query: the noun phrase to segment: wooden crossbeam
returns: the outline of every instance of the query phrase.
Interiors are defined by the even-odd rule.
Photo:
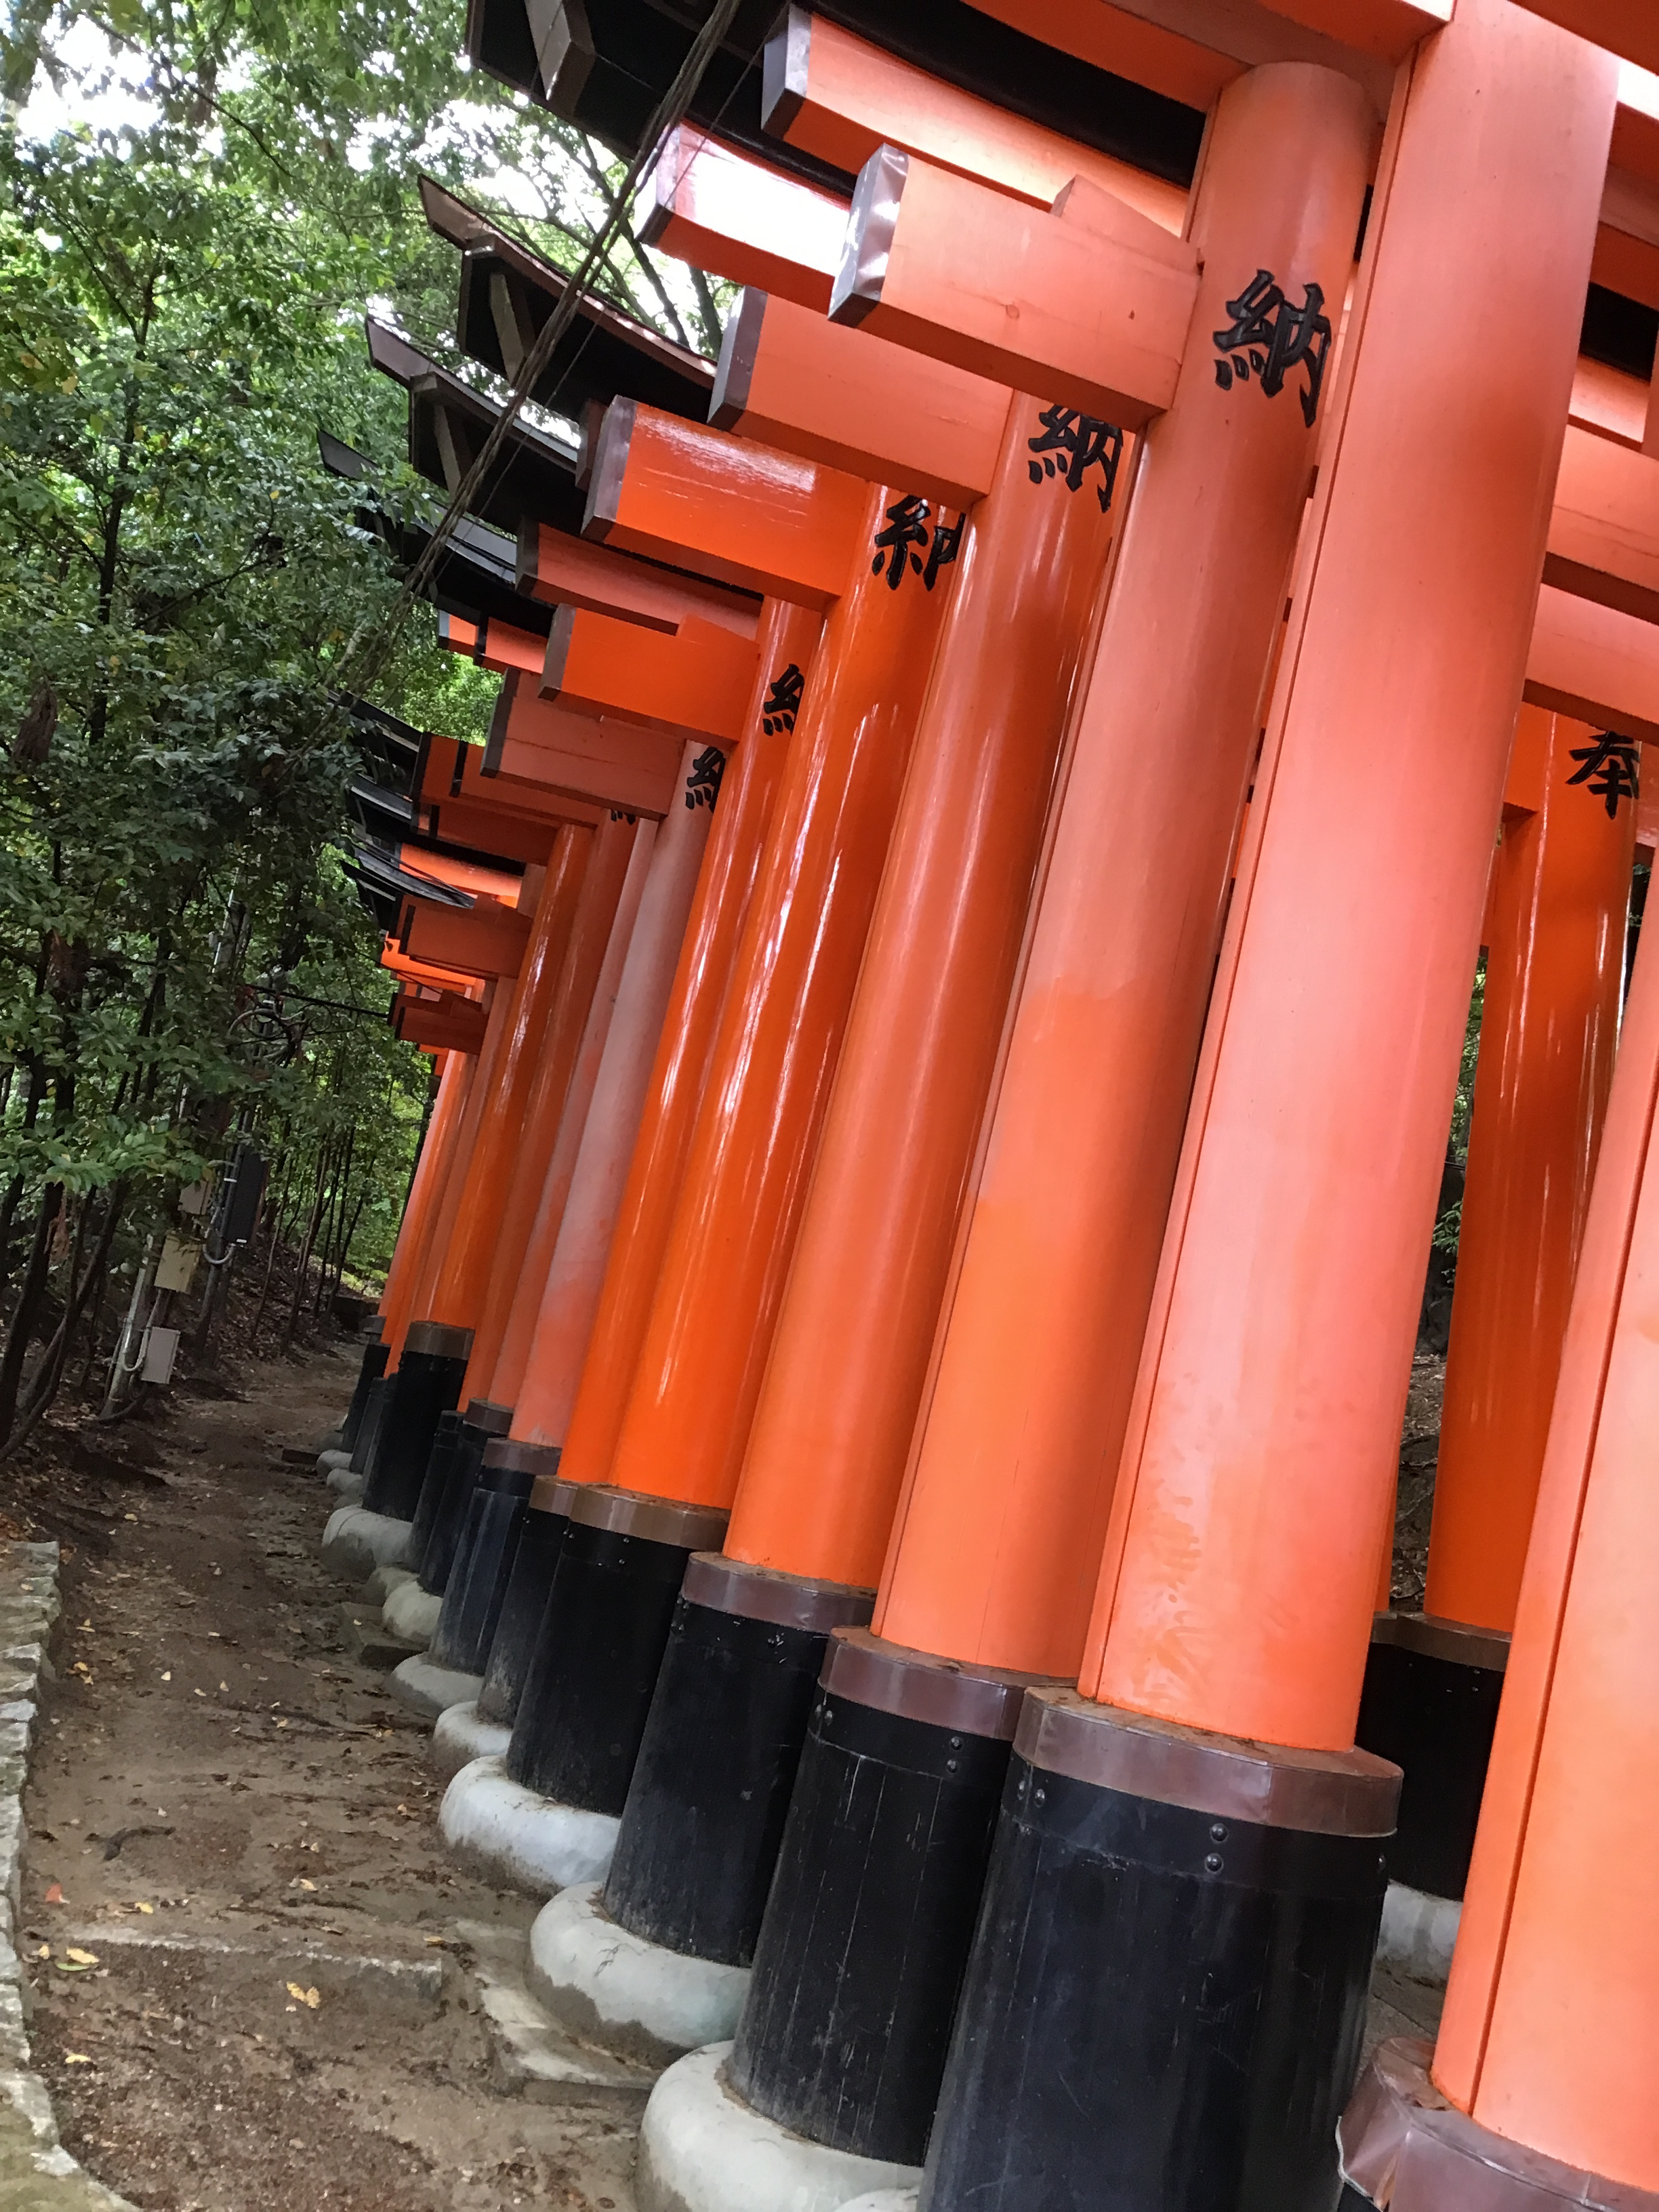
[[[882,148],[862,170],[832,304],[830,317],[983,376],[1139,429],[1171,402],[1199,284],[1197,251],[1123,203],[1079,179],[1048,214],[891,148]]]
[[[668,572],[606,545],[570,537],[544,525],[525,530],[519,543],[519,588],[546,604],[576,607],[673,635],[684,620],[694,616],[750,640],[756,635],[761,601],[698,577]]]
[[[1528,702],[1566,714],[1642,743],[1659,743],[1659,626],[1604,605],[1545,585],[1540,591],[1528,663],[1524,696]]]
[[[614,716],[597,716],[539,696],[533,683],[513,676],[505,681],[486,753],[485,769],[493,781],[589,800],[602,807],[661,819],[678,799],[682,738]]]
[[[749,289],[728,320],[711,414],[714,426],[873,481],[897,485],[954,507],[969,506],[989,489],[1012,397],[1009,388],[856,330],[848,330],[793,302]]]
[[[398,946],[413,960],[482,977],[517,976],[532,925],[530,913],[494,906],[461,908],[410,896],[404,901],[397,936]]]
[[[453,1050],[473,1054],[481,1049],[487,1024],[486,1012],[479,1003],[452,991],[442,991],[434,997],[406,988],[394,1000],[391,1017],[393,1031],[400,1039],[428,1050]]]
[[[867,487],[862,478],[618,399],[607,410],[595,446],[586,536],[677,564],[723,581],[823,611],[842,592],[861,530]]]
[[[697,267],[823,313],[827,309],[846,227],[848,205],[830,194],[741,155],[689,124],[669,131],[640,187],[641,240]]]
[[[1545,584],[1651,623],[1659,623],[1659,462],[1577,427],[1568,427],[1556,489],[1543,574]]]
[[[585,611],[561,610],[550,635],[541,693],[578,716],[617,717],[680,742],[696,736],[724,744],[735,744],[742,735],[745,707],[755,680],[757,647],[706,623],[687,623],[673,638],[635,629]]]

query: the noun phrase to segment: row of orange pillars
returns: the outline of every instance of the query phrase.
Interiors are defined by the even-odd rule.
[[[772,599],[719,802],[558,832],[516,982],[496,992],[479,1050],[448,1054],[356,1412],[369,1508],[441,1537],[440,1659],[480,1677],[444,1822],[458,1841],[482,1792],[540,1830],[541,1979],[596,2036],[670,2059],[647,2111],[639,2186],[645,2206],[826,2208],[908,2187],[927,2212],[1313,2212],[1659,2203],[1659,1197],[1646,1181],[1659,1076],[1659,947],[1644,933],[1620,1023],[1634,805],[1595,731],[1519,703],[1616,92],[1611,58],[1498,0],[1462,0],[1390,118],[1346,336],[1326,374],[1224,381],[1199,345],[1139,434],[1054,450],[1058,410],[1012,396],[991,489],[949,531],[895,488],[871,485],[824,614]],[[1227,328],[1243,270],[1277,270],[1342,300],[1372,153],[1353,85],[1304,65],[1256,69],[1221,95],[1192,204],[1199,331]],[[1401,1429],[1476,954],[1486,945],[1486,1002],[1425,1611],[1385,1611]],[[1369,1981],[1391,1873],[1396,1917],[1462,1911],[1437,2044],[1384,2043],[1359,2075]],[[592,1966],[593,1930],[636,1969],[632,1996]]]

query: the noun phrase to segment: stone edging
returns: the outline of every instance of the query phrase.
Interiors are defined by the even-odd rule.
[[[21,1877],[25,1835],[21,1801],[37,1719],[39,1683],[52,1677],[46,1646],[60,1609],[58,1589],[58,1548],[55,1542],[0,1544],[0,2203],[15,2212],[134,2212],[129,2203],[93,2179],[61,2145],[46,2086],[33,2069],[27,2030],[27,1996],[15,1939],[21,1907]]]

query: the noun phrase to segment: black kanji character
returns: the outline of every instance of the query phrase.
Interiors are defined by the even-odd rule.
[[[1105,482],[1096,487],[1102,511],[1109,510],[1123,447],[1123,431],[1115,425],[1055,404],[1039,413],[1042,434],[1027,441],[1030,454],[1042,457],[1027,462],[1033,483],[1060,475],[1071,492],[1078,490],[1090,468],[1099,466]],[[1057,463],[1054,454],[1068,457]]]
[[[711,745],[705,748],[695,759],[686,781],[684,804],[689,811],[701,805],[714,809],[726,766],[725,755],[719,747]]]
[[[635,812],[618,809],[611,809],[610,813],[610,819],[613,822],[637,823],[637,816]]]
[[[927,523],[930,509],[925,499],[915,495],[900,499],[886,510],[887,527],[876,532],[872,574],[881,574],[885,565],[889,588],[896,591],[905,572],[907,557],[911,569],[919,575],[924,569],[918,549],[926,549],[930,540]]]
[[[952,526],[941,521],[934,526],[932,544],[923,573],[924,586],[930,592],[933,588],[940,568],[954,563],[958,556],[965,516],[965,511]]]
[[[804,688],[804,672],[792,661],[781,673],[774,678],[762,708],[762,724],[764,733],[773,734],[779,731],[793,731],[802,699]]]
[[[1272,398],[1283,389],[1286,375],[1298,365],[1307,368],[1308,389],[1297,394],[1306,425],[1311,427],[1316,418],[1332,333],[1330,320],[1322,312],[1324,295],[1319,284],[1307,284],[1303,306],[1293,306],[1268,270],[1259,269],[1250,284],[1225,307],[1233,321],[1226,330],[1212,332],[1213,343],[1223,357],[1214,366],[1219,387],[1230,390],[1235,380],[1248,383],[1252,369],[1259,378],[1264,395]]]
[[[1571,757],[1583,764],[1566,780],[1570,785],[1588,784],[1591,794],[1604,800],[1607,816],[1615,819],[1620,801],[1627,798],[1634,801],[1638,798],[1639,747],[1636,743],[1618,738],[1609,732],[1597,736],[1589,745],[1572,750]]]

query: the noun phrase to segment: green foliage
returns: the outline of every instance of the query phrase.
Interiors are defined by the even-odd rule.
[[[392,513],[429,517],[437,502],[405,465],[404,395],[368,368],[361,317],[371,301],[451,361],[456,258],[424,226],[413,186],[421,167],[465,190],[471,170],[541,179],[557,258],[573,260],[617,175],[607,157],[465,70],[459,5],[238,0],[202,14],[187,0],[106,0],[98,9],[11,0],[0,32],[0,1282],[51,1229],[58,1197],[114,1193],[123,1211],[113,1265],[131,1267],[149,1230],[172,1219],[178,1191],[246,1133],[272,1159],[296,1234],[327,1174],[356,1176],[359,1271],[389,1259],[427,1091],[428,1062],[391,1036],[378,939],[341,867],[345,786],[359,763],[335,683],[352,640],[382,633],[399,586],[379,540],[357,526],[358,490],[323,473],[315,446],[319,424],[367,452]],[[418,609],[374,664],[377,701],[416,726],[482,737],[496,680],[437,647],[430,613]],[[66,40],[84,19],[116,40],[135,120],[119,131],[67,131],[37,143],[17,128],[32,83],[69,82]],[[718,305],[678,274],[670,284],[625,242],[606,283],[676,331],[718,342]],[[10,1416],[0,1372],[0,1442]]]

